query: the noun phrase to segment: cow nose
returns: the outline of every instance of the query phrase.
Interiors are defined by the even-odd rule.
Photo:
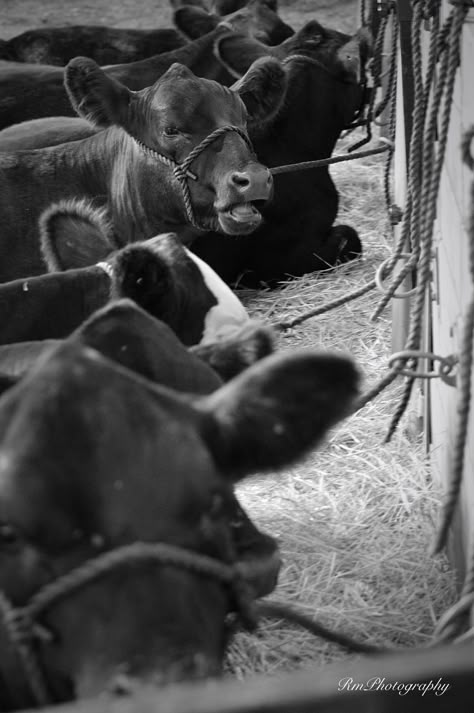
[[[234,185],[239,189],[244,190],[250,185],[250,178],[248,174],[244,172],[234,172],[231,176],[231,180]]]
[[[230,176],[230,182],[234,190],[235,190],[249,201],[262,199],[265,200],[270,197],[273,184],[273,180],[270,171],[266,167],[260,166],[252,166],[243,171],[235,171]]]

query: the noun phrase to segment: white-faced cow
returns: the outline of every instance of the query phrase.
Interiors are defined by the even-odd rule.
[[[20,279],[0,285],[0,344],[65,337],[96,310],[110,300],[125,297],[132,299],[155,317],[166,322],[185,345],[205,344],[227,337],[248,323],[249,317],[241,302],[212,269],[186,249],[174,234],[162,234],[143,242],[137,242],[119,249],[104,210],[97,209],[85,200],[60,202],[47,209],[40,219],[40,235],[41,251],[49,270],[47,274]]]
[[[91,60],[76,58],[66,68],[66,85],[73,104],[81,115],[100,126],[110,126],[107,130],[86,139],[41,150],[0,153],[0,218],[2,225],[0,247],[3,257],[0,269],[1,282],[44,272],[37,234],[39,217],[51,202],[77,197],[95,199],[104,204],[119,245],[125,245],[131,239],[146,239],[158,233],[178,230],[189,222],[201,229],[214,229],[231,234],[253,232],[261,220],[260,207],[272,196],[272,180],[269,171],[258,162],[247,135],[247,124],[262,121],[278,111],[286,91],[286,75],[278,60],[267,58],[254,63],[237,88],[230,90],[211,80],[197,78],[187,67],[173,65],[153,86],[139,92],[133,92],[109,77]]]
[[[229,610],[245,611],[236,565],[253,592],[255,569],[274,568],[274,549],[268,544],[262,557],[244,546],[231,519],[236,508],[232,485],[253,471],[280,468],[315,446],[329,428],[347,413],[357,392],[358,374],[350,359],[310,352],[268,357],[208,396],[187,395],[156,385],[77,341],[68,340],[52,351],[0,399],[0,580],[5,612],[7,602],[29,614],[30,651],[49,698],[56,702],[95,695],[104,691],[132,690],[135,683],[158,684],[219,674],[226,642],[225,616]],[[28,677],[15,656],[15,645],[2,647],[0,702],[3,710],[28,707],[38,702],[32,696]]]

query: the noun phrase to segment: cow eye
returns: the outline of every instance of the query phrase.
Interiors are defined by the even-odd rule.
[[[18,532],[13,526],[4,523],[0,523],[0,546],[10,546],[15,544],[19,541],[20,537]]]
[[[173,126],[169,126],[164,128],[163,133],[166,137],[175,137],[179,135],[180,133],[179,129]]]

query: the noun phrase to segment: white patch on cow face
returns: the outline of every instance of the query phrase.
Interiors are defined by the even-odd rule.
[[[186,249],[188,256],[193,260],[200,270],[207,287],[217,300],[217,304],[211,308],[205,319],[203,336],[200,342],[201,345],[229,338],[250,320],[248,313],[238,298],[210,266],[194,254]]]

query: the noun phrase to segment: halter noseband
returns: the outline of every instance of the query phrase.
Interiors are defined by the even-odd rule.
[[[43,587],[33,595],[25,606],[16,608],[0,589],[0,625],[21,666],[24,680],[29,688],[35,703],[39,707],[52,704],[43,669],[34,645],[35,639],[45,639],[46,630],[37,623],[38,617],[58,601],[119,566],[136,563],[150,562],[164,566],[173,566],[197,575],[213,579],[230,588],[242,623],[249,629],[255,626],[253,603],[254,598],[249,580],[273,567],[275,557],[266,558],[265,564],[238,562],[227,564],[216,559],[167,544],[138,542],[108,551],[88,561]],[[7,673],[12,673],[9,667]]]
[[[237,126],[231,125],[225,125],[214,130],[195,147],[189,153],[182,163],[180,163],[150,147],[135,137],[131,136],[135,142],[145,154],[157,159],[173,169],[173,174],[181,186],[187,218],[191,225],[200,231],[204,230],[208,230],[208,227],[200,225],[197,220],[193,209],[191,196],[187,180],[199,181],[198,176],[190,170],[191,163],[212,143],[225,133],[234,132],[238,134],[245,142],[254,155],[254,150],[247,132]]]

